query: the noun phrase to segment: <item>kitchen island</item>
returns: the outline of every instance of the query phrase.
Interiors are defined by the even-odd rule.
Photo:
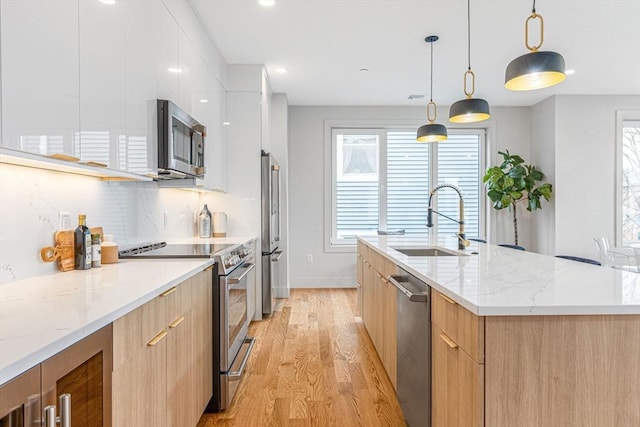
[[[362,318],[392,381],[395,385],[394,320],[386,314],[397,309],[392,300],[396,291],[387,279],[400,267],[431,286],[432,423],[434,427],[449,426],[622,426],[627,427],[640,425],[640,274],[627,272],[481,243],[473,243],[463,253],[455,250],[456,240],[433,241],[425,237],[375,236],[358,239],[358,277]],[[408,256],[398,250],[442,246],[455,256]],[[385,309],[376,315],[375,310],[383,305]]]

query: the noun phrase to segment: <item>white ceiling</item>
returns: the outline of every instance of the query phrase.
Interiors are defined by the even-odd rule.
[[[231,64],[266,64],[274,92],[287,93],[290,105],[425,105],[429,96],[429,46],[423,39],[432,33],[441,37],[434,47],[434,101],[440,105],[448,105],[463,97],[463,75],[467,67],[466,36],[466,0],[277,0],[273,7],[261,7],[256,0],[190,0],[227,62]],[[509,92],[504,87],[504,71],[510,60],[527,52],[524,43],[524,24],[531,11],[531,0],[471,0],[471,64],[476,76],[476,97],[484,98],[493,106],[531,105],[554,94],[640,94],[640,0],[556,0],[536,1],[537,12],[544,17],[545,29],[543,50],[557,51],[564,56],[568,69],[575,69],[576,73],[558,86],[531,92]],[[409,94],[424,94],[427,99],[407,100]],[[276,74],[277,67],[287,67],[287,74]],[[370,69],[368,74],[359,73],[362,68]]]

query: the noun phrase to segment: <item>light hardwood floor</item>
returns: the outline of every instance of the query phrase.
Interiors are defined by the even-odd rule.
[[[204,414],[197,427],[228,426],[368,426],[406,426],[392,386],[361,322],[355,318],[356,306],[356,291],[352,289],[292,289],[290,298],[278,302],[276,310],[270,319],[252,323],[249,333],[257,339],[248,366],[249,373],[242,381],[231,407],[222,414]]]

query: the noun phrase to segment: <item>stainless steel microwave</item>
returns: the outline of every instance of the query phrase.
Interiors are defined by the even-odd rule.
[[[157,108],[158,176],[168,178],[190,178],[194,177],[203,178],[205,173],[204,156],[206,133],[206,127],[197,121],[171,101],[158,99]]]

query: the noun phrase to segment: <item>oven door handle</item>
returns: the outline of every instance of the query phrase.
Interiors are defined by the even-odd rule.
[[[238,370],[234,371],[229,371],[227,375],[231,378],[236,378],[241,376],[244,370],[249,357],[253,347],[255,343],[255,339],[252,337],[246,337],[244,343],[248,344],[248,348],[244,355],[243,359],[240,366]]]
[[[234,285],[232,284],[237,284],[241,282],[246,276],[249,272],[255,268],[255,264],[249,264],[249,267],[246,267],[245,270],[240,276],[236,277],[229,277],[228,279],[228,283]]]

